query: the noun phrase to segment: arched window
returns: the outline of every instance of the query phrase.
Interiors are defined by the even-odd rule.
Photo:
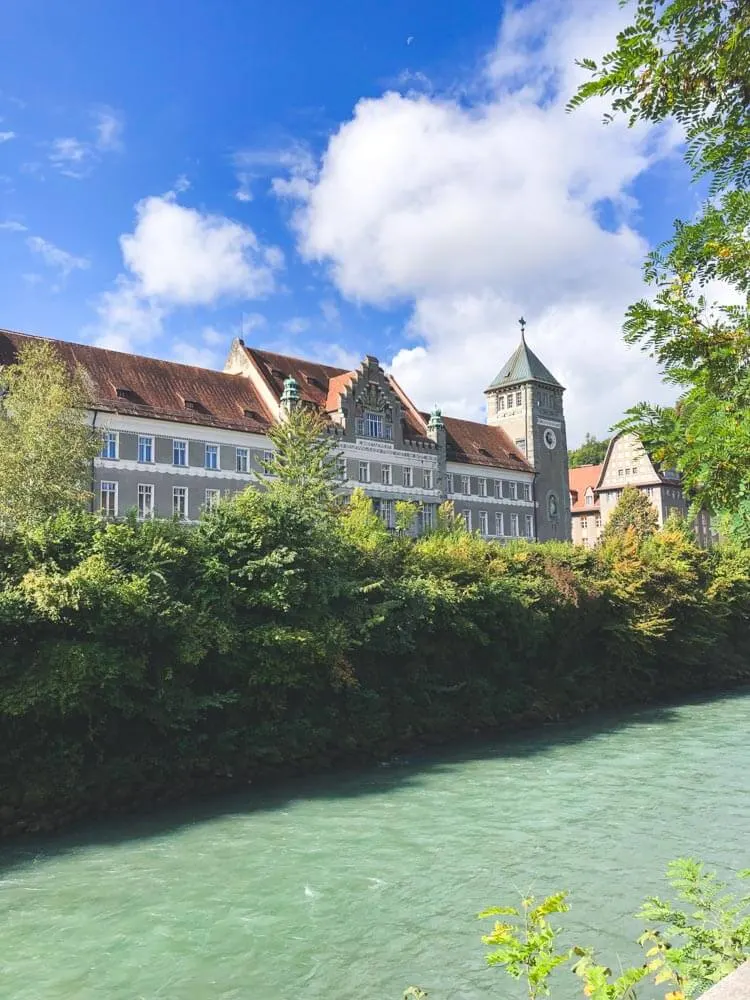
[[[550,519],[555,519],[558,517],[559,509],[558,501],[556,495],[553,493],[548,493],[547,504],[548,514]]]

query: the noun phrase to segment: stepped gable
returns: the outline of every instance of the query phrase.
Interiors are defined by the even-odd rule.
[[[443,417],[446,435],[447,460],[473,465],[507,469],[533,473],[533,468],[519,450],[514,445],[507,434],[501,427],[450,417]]]
[[[263,434],[272,424],[271,417],[249,380],[243,376],[80,344],[0,330],[0,365],[15,363],[18,348],[24,343],[35,340],[47,340],[55,346],[61,357],[72,369],[79,366],[89,387],[91,407],[109,412]]]
[[[569,487],[571,494],[571,513],[597,512],[600,508],[599,497],[596,490],[603,467],[603,464],[597,465],[586,465],[569,469]],[[593,493],[593,504],[586,506],[585,501],[586,490],[590,487]]]

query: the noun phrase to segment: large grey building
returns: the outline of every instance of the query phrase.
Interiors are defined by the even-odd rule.
[[[299,403],[315,407],[326,419],[333,448],[341,455],[342,491],[363,487],[386,523],[393,526],[395,502],[402,499],[418,503],[422,529],[434,524],[438,505],[449,499],[470,528],[489,538],[570,538],[567,452],[561,387],[522,339],[521,344],[487,389],[488,417],[486,424],[419,410],[376,358],[367,356],[357,369],[350,371],[250,347],[238,339],[232,342],[223,372],[53,340],[65,362],[81,369],[89,389],[89,419],[103,436],[102,454],[93,463],[92,480],[95,508],[114,518],[134,508],[139,517],[173,516],[196,521],[203,509],[256,481],[273,447],[267,431],[284,416],[285,407]],[[0,365],[12,363],[27,335],[0,331]]]

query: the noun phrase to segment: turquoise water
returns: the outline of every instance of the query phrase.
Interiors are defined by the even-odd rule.
[[[438,753],[364,771],[287,783],[276,791],[254,791],[145,818],[118,819],[53,839],[25,841],[0,855],[0,998],[13,1000],[399,1000],[405,985],[418,984],[429,990],[430,1000],[475,1000],[519,995],[500,971],[485,968],[477,910],[514,899],[517,891],[571,889],[574,908],[565,921],[578,941],[599,945],[610,965],[639,955],[630,943],[640,926],[629,917],[646,893],[661,890],[665,862],[679,855],[697,855],[727,873],[750,865],[750,692],[734,697],[594,720],[584,725],[549,727],[525,737]],[[557,996],[571,996],[572,983],[564,980]]]

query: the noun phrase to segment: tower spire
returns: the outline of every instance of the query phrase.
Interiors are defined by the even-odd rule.
[[[518,320],[521,330],[521,334],[522,342],[525,346],[525,332],[526,322],[523,316]]]

